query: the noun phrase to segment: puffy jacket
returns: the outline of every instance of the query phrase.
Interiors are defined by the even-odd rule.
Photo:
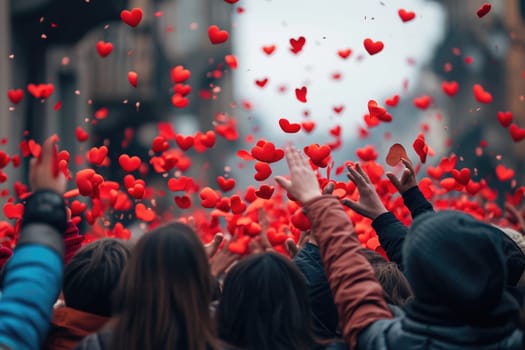
[[[27,350],[38,349],[46,337],[48,332],[52,309],[60,291],[63,271],[63,261],[64,249],[63,234],[66,223],[66,217],[64,201],[60,195],[49,191],[39,191],[28,199],[18,242],[13,255],[6,266],[2,295],[0,301],[0,349]]]
[[[304,209],[311,221],[313,234],[318,242],[329,282],[337,308],[344,337],[353,349],[364,350],[407,350],[418,349],[439,350],[480,349],[484,350],[501,349],[521,349],[523,335],[521,331],[503,326],[499,329],[482,329],[465,326],[438,326],[417,322],[407,316],[402,316],[394,319],[384,300],[381,287],[375,279],[373,270],[365,258],[358,252],[361,248],[352,224],[337,198],[329,196],[320,196],[304,204]]]

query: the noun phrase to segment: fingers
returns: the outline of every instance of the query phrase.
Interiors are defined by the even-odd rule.
[[[40,161],[44,166],[51,167],[52,165],[54,152],[56,152],[54,138],[50,137],[51,138],[46,139],[42,147]]]
[[[276,181],[281,187],[287,191],[289,191],[290,190],[292,186],[292,182],[282,176],[276,176],[275,179]]]
[[[372,183],[367,173],[364,171],[359,163],[358,162],[355,166],[357,171],[368,184]]]
[[[347,177],[359,187],[362,187],[367,185],[367,183],[360,173],[358,173],[355,169],[350,166],[347,166],[347,168],[348,172]]]
[[[398,191],[401,186],[401,184],[399,180],[394,174],[390,172],[389,172],[387,173],[386,174],[387,178],[389,179],[394,186]]]
[[[334,189],[334,183],[330,182],[325,187],[322,192],[325,195],[331,195],[333,193]]]
[[[402,162],[405,166],[410,172],[411,175],[415,177],[416,176],[415,171],[412,164],[410,160],[403,158],[401,160]]]
[[[348,199],[343,199],[341,202],[342,204],[358,213],[362,213],[362,209],[359,203]]]
[[[288,238],[285,243],[285,246],[291,258],[294,258],[297,254],[299,250],[294,241],[292,238]]]
[[[205,250],[208,257],[208,258],[212,257],[216,253],[224,238],[224,235],[221,233],[216,233],[213,240],[209,243],[205,245]]]

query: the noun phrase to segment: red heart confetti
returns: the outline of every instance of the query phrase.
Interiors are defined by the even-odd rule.
[[[477,11],[477,16],[480,18],[484,17],[484,16],[490,12],[491,8],[491,4],[487,3],[484,3]]]
[[[263,46],[262,49],[265,54],[269,56],[270,55],[275,51],[276,47],[276,45],[266,45],[268,46]]]
[[[515,124],[511,124],[509,128],[509,132],[514,142],[519,142],[525,139],[525,129],[523,128],[517,127],[519,126]]]
[[[208,36],[211,43],[215,45],[223,43],[227,41],[229,37],[229,33],[225,30],[221,30],[217,25],[211,25],[208,29]]]
[[[138,80],[138,76],[136,72],[132,71],[131,71],[129,72],[128,73],[128,81],[132,87],[137,88]]]
[[[416,15],[415,12],[404,10],[406,9],[399,9],[398,12],[399,17],[400,17],[403,22],[408,22],[414,19]]]
[[[479,84],[475,84],[473,87],[473,92],[475,97],[477,101],[484,104],[488,104],[492,103],[492,96],[489,92],[485,91],[483,87]]]
[[[380,52],[384,49],[384,45],[382,41],[374,41],[370,38],[366,38],[363,43],[366,50],[370,55],[374,55]]]
[[[442,83],[442,89],[444,93],[451,97],[456,95],[459,90],[459,84],[455,81],[445,81],[443,82]]]
[[[296,133],[300,131],[301,129],[301,124],[295,123],[291,123],[285,118],[281,118],[279,121],[279,125],[282,130],[286,133]]]
[[[141,21],[142,19],[143,14],[141,9],[139,8],[134,8],[130,11],[126,10],[121,11],[120,16],[121,20],[128,25],[132,27],[137,27]]]
[[[290,49],[292,53],[297,54],[302,51],[303,48],[306,42],[306,41],[305,37],[301,36],[296,39],[292,38],[289,40],[291,47],[291,49]]]
[[[398,165],[401,161],[401,159],[409,159],[405,149],[401,144],[397,143],[391,146],[388,152],[385,160],[387,164],[393,167]]]
[[[512,113],[507,111],[508,112],[498,112],[497,114],[497,118],[500,124],[505,128],[509,127],[512,123],[513,119],[513,115]]]
[[[500,181],[504,182],[505,181],[512,180],[510,179],[514,178],[515,173],[513,169],[507,168],[504,165],[500,164],[496,166],[496,174],[499,180]]]
[[[24,91],[21,89],[12,89],[8,90],[8,97],[11,102],[11,103],[15,104],[15,105],[20,103],[23,98],[24,94]]]
[[[344,49],[338,50],[338,54],[342,59],[346,59],[351,55],[352,51],[350,48],[346,48],[348,49]]]
[[[99,41],[98,41],[96,45],[96,49],[99,55],[99,56],[103,57],[103,58],[108,56],[112,52],[113,48],[113,44],[109,42]]]
[[[304,85],[303,87],[295,89],[295,93],[296,97],[299,102],[306,103],[307,101],[307,96],[306,98],[307,93],[307,89]]]

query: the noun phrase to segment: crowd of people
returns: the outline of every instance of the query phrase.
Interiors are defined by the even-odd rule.
[[[290,176],[276,176],[277,183],[301,206],[311,225],[298,242],[286,240],[287,254],[277,251],[268,243],[264,233],[251,241],[248,254],[238,254],[227,247],[235,242],[218,233],[210,244],[204,245],[191,222],[167,222],[146,233],[134,244],[114,238],[101,239],[81,247],[81,239],[71,224],[63,196],[67,186],[65,176],[56,170],[55,143],[51,138],[44,143],[41,156],[30,163],[31,194],[25,200],[25,208],[14,253],[5,262],[0,303],[0,349],[93,349],[283,350],[298,349],[525,349],[522,321],[525,279],[525,242],[521,232],[487,223],[457,210],[435,210],[419,189],[412,163],[402,159],[405,169],[400,177],[388,173],[388,178],[400,194],[414,220],[409,228],[386,208],[365,170],[358,164],[347,164],[347,175],[359,193],[358,200],[338,199],[331,182],[322,186],[307,157],[291,146],[285,152]],[[348,208],[371,220],[386,255],[364,248],[347,213]]]

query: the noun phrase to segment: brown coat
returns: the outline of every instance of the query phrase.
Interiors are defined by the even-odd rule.
[[[345,340],[350,344],[351,348],[356,348],[358,334],[377,320],[393,318],[383,296],[383,289],[376,279],[372,268],[364,256],[359,253],[362,248],[356,236],[353,225],[338,199],[332,196],[325,195],[313,199],[304,204],[305,211],[310,219],[312,232],[319,245],[327,276],[339,314],[340,322]]]
[[[43,349],[48,350],[71,350],[85,337],[100,330],[110,318],[101,316],[66,307],[60,307],[53,311],[52,325],[50,333]]]

